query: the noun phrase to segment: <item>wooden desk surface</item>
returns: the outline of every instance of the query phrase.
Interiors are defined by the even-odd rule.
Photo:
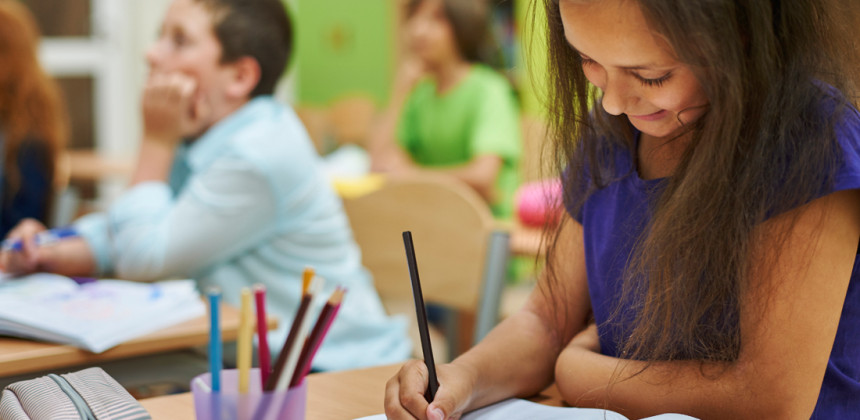
[[[543,253],[542,242],[543,229],[539,228],[524,226],[516,223],[511,229],[509,246],[511,254],[515,256],[536,256]]]
[[[306,414],[307,420],[346,420],[384,413],[384,391],[386,382],[399,370],[399,364],[356,370],[308,375],[308,392]],[[148,410],[154,420],[183,419],[194,419],[194,404],[190,393],[180,394],[141,400],[141,404]],[[551,387],[541,394],[533,398],[534,401],[549,405],[560,405],[561,399],[555,388]]]
[[[68,345],[62,345],[32,341],[24,339],[0,337],[0,376],[5,376],[98,362],[151,354],[204,345],[208,342],[208,315],[199,317],[121,344],[102,353],[97,354]],[[234,341],[237,336],[239,320],[238,310],[228,305],[222,305],[221,314],[222,341]],[[277,319],[269,318],[269,329],[277,327]]]

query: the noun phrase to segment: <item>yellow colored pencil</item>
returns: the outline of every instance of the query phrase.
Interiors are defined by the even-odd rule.
[[[237,348],[237,365],[239,376],[239,394],[247,393],[249,388],[249,379],[252,357],[253,322],[252,307],[252,295],[249,288],[242,288],[241,292],[240,319]]]

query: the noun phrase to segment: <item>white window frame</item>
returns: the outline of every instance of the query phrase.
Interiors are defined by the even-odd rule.
[[[40,44],[39,58],[48,74],[55,77],[91,77],[93,81],[93,121],[94,151],[106,159],[131,156],[137,143],[129,140],[128,130],[135,125],[130,120],[128,91],[132,84],[128,67],[130,23],[127,0],[90,0],[91,20],[91,35],[83,37],[44,37]],[[105,180],[99,183],[98,196],[106,198],[115,196],[114,192],[122,188],[118,180]],[[71,107],[75,105],[75,98],[65,98]]]

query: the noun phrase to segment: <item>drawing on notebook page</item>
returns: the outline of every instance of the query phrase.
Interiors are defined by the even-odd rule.
[[[51,274],[33,274],[0,283],[0,334],[73,345],[97,353],[104,351],[120,343],[189,319],[205,314],[205,308],[198,294],[193,280],[175,280],[152,283],[145,283],[117,280],[101,280],[82,284],[68,277]]]

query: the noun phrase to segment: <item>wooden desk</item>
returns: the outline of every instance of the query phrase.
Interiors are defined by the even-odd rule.
[[[384,391],[386,382],[398,371],[400,365],[397,364],[356,370],[308,375],[308,390],[306,420],[346,420],[384,413]],[[190,393],[181,394],[141,400],[141,404],[148,410],[154,420],[181,419],[194,419],[194,404]],[[533,398],[534,401],[549,405],[561,405],[561,399],[555,387],[551,387],[543,393]]]
[[[518,224],[515,224],[511,229],[509,246],[511,254],[515,256],[536,256],[543,253],[541,240],[542,241],[543,230],[540,228],[529,227]]]
[[[130,178],[135,168],[135,163],[132,158],[124,157],[117,157],[109,158],[101,156],[93,150],[67,150],[61,160],[60,171],[65,173],[65,177],[74,180],[97,181],[111,177]]]
[[[0,377],[84,364],[89,364],[131,357],[158,353],[204,345],[208,342],[209,323],[207,315],[199,317],[121,344],[102,353],[97,354],[68,345],[61,345],[14,338],[0,337]],[[239,321],[239,314],[237,309],[228,305],[222,305],[221,312],[222,341],[234,341],[237,337]],[[269,318],[269,329],[276,328],[278,321],[274,318]]]

